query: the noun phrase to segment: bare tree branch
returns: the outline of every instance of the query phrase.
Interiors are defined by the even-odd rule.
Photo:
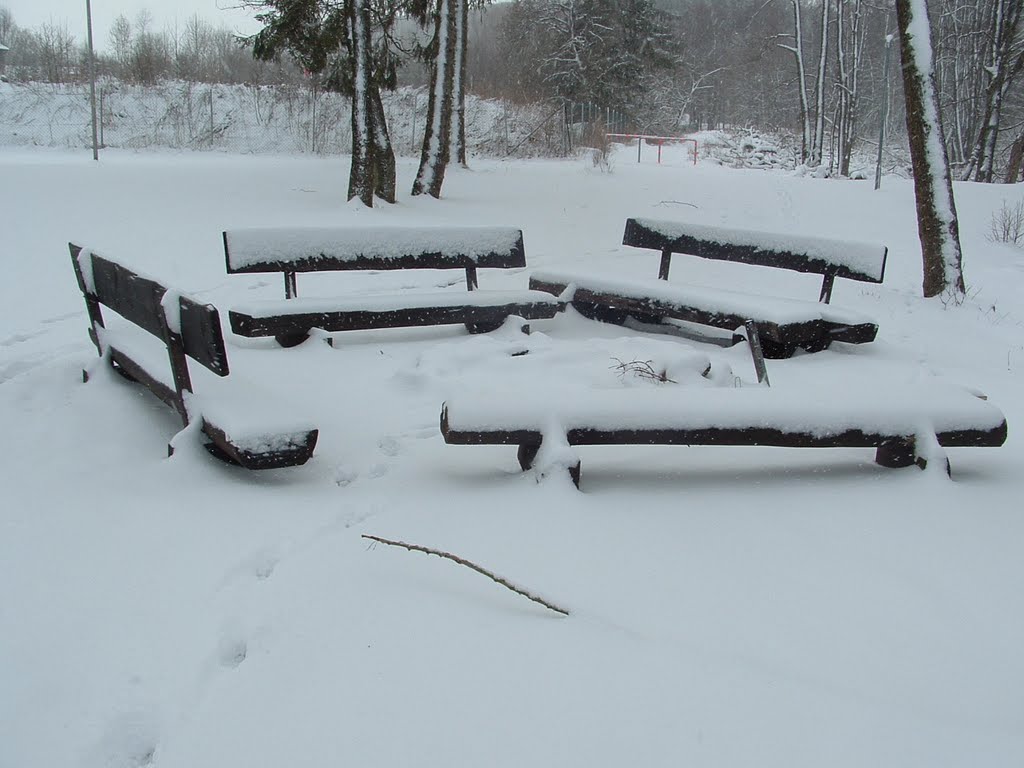
[[[515,584],[472,562],[447,552],[399,541],[394,541],[363,533],[362,538],[388,545],[402,548],[412,551],[416,551],[450,560],[464,566],[485,576],[508,589],[555,612],[567,616],[571,614],[568,610],[551,603],[520,586]]]

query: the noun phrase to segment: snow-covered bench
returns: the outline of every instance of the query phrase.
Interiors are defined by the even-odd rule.
[[[811,351],[823,350],[834,341],[865,343],[875,340],[878,324],[858,313],[830,306],[835,277],[880,284],[884,276],[887,249],[880,245],[645,219],[627,219],[622,244],[661,251],[659,283],[546,271],[532,274],[530,287],[560,295],[572,284],[574,291],[565,297],[583,314],[602,320],[622,323],[629,315],[642,322],[659,323],[666,318],[732,330],[752,321],[768,358],[789,358],[798,347]],[[714,288],[667,283],[673,254],[681,254],[821,274],[823,281],[818,302],[776,298]]]
[[[282,272],[284,276],[285,300],[251,302],[234,307],[228,312],[233,332],[246,337],[274,336],[283,347],[301,343],[313,328],[336,331],[465,323],[471,334],[496,330],[511,314],[527,319],[551,318],[563,307],[555,298],[545,292],[526,290],[478,291],[478,268],[525,268],[526,262],[521,229],[494,227],[350,227],[346,228],[260,228],[225,231],[223,237],[228,273]],[[465,269],[467,292],[408,292],[381,294],[356,294],[327,298],[297,298],[297,277],[298,272],[401,269]]]
[[[229,367],[218,310],[211,305],[202,304],[147,277],[138,274],[113,261],[74,244],[69,245],[77,281],[85,299],[90,321],[89,334],[99,353],[123,376],[148,388],[156,396],[179,413],[185,427],[196,421],[210,442],[205,445],[216,456],[249,469],[266,469],[304,464],[312,455],[319,431],[303,421],[275,414],[277,410],[245,388],[233,386],[225,388]],[[130,328],[108,328],[103,320],[102,305],[164,342],[166,354],[140,341]],[[194,394],[188,363],[190,357],[220,378],[206,381],[202,394]]]
[[[499,397],[490,392],[451,399],[442,406],[441,431],[446,443],[462,445],[517,445],[519,462],[524,471],[539,462],[537,469],[545,472],[555,467],[566,468],[579,487],[580,463],[571,445],[702,445],[807,447],[875,447],[875,462],[886,467],[921,466],[935,460],[948,463],[940,446],[1000,446],[1006,441],[1007,423],[997,407],[965,390],[937,387],[886,388],[884,392],[848,391],[840,398],[816,392],[764,388],[681,388],[599,391],[569,396]]]

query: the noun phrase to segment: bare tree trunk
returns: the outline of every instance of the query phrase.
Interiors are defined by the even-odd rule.
[[[366,207],[373,207],[374,189],[374,110],[371,95],[371,40],[369,0],[350,0],[347,5],[349,30],[352,49],[351,61],[353,81],[351,120],[352,136],[352,154],[348,193],[348,200],[358,197]]]
[[[457,6],[456,50],[453,91],[454,106],[453,113],[453,124],[451,128],[451,158],[464,167],[468,167],[467,155],[465,115],[468,48],[468,18],[469,4],[468,0],[454,0]]]
[[[396,162],[394,152],[387,129],[387,123],[379,88],[375,86],[370,89],[373,120],[373,143],[372,162],[374,182],[374,195],[390,203],[396,203]]]
[[[990,183],[994,180],[994,165],[1004,99],[1010,86],[1024,64],[1024,51],[1014,60],[1014,45],[1017,40],[1021,15],[1020,0],[994,0],[989,21],[990,37],[984,69],[988,81],[985,91],[985,104],[977,139],[972,150],[968,171],[973,171],[974,181]]]
[[[853,0],[848,18],[846,8],[850,4],[845,0],[836,0],[837,12],[836,16],[837,32],[836,46],[837,54],[839,96],[838,135],[838,172],[841,177],[849,175],[857,119],[859,74],[863,50],[863,30],[861,0]]]
[[[827,72],[828,38],[829,10],[830,4],[827,0],[821,3],[821,39],[819,61],[815,94],[815,121],[810,162],[811,166],[818,166],[822,163],[824,136],[825,84]]]
[[[1004,179],[1006,184],[1015,183],[1021,179],[1022,164],[1024,164],[1024,132],[1022,132],[1014,142],[1011,147],[1009,160]]]
[[[452,118],[456,32],[456,16],[457,0],[440,0],[436,18],[434,42],[436,53],[432,74],[428,103],[428,112],[418,172],[412,188],[412,195],[428,194],[439,199],[449,156]]]
[[[895,0],[900,36],[907,125],[914,176],[919,230],[923,260],[923,293],[926,298],[946,293],[956,302],[962,301],[965,291],[957,217],[939,110],[938,96],[935,84],[931,36],[926,0]]]
[[[797,67],[800,115],[801,123],[801,143],[800,164],[808,163],[810,152],[810,120],[807,96],[806,75],[804,64],[804,57],[800,0],[791,0],[794,20],[793,46],[780,45],[780,47],[793,53]]]

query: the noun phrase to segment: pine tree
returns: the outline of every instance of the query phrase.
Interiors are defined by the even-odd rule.
[[[395,199],[395,161],[380,96],[380,87],[394,88],[396,62],[388,48],[388,33],[396,15],[395,6],[385,6],[372,13],[371,0],[251,0],[248,5],[262,10],[256,17],[265,27],[252,38],[254,57],[263,60],[275,59],[286,53],[292,55],[307,72],[315,76],[324,76],[326,86],[352,96],[352,156],[348,192],[349,199],[358,198],[367,206],[373,206],[374,196],[393,203]],[[375,45],[373,31],[374,17],[385,33]]]

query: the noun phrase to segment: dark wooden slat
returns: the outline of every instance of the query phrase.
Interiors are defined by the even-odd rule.
[[[69,243],[69,248],[74,271],[78,285],[85,301],[90,322],[89,335],[98,353],[102,355],[102,349],[97,329],[104,327],[104,322],[100,303],[92,292],[88,288],[78,260],[83,248],[73,243]]]
[[[229,365],[219,312],[215,306],[208,304],[201,304],[185,296],[181,296],[179,301],[182,335],[186,354],[194,360],[221,377],[229,375]]]
[[[831,273],[826,273],[823,277],[823,281],[819,296],[819,302],[828,304],[830,301],[834,286],[835,274]]]
[[[669,278],[672,254],[671,250],[663,250],[661,256],[658,278],[661,280],[667,281]]]
[[[294,314],[265,317],[256,317],[234,310],[229,310],[229,319],[232,331],[244,337],[285,336],[317,328],[332,332],[341,331],[453,324],[478,324],[484,326],[502,323],[510,314],[530,319],[552,318],[559,308],[553,304],[524,302],[489,306],[472,305],[445,307],[405,308],[383,311],[346,311]]]
[[[116,348],[110,347],[110,354],[111,364],[122,370],[131,380],[135,381],[147,389],[163,402],[177,411],[181,415],[184,409],[184,403],[178,392],[150,374],[145,368],[136,362],[127,354]]]
[[[358,253],[346,254],[345,258],[338,258],[321,253],[305,254],[295,259],[250,262],[242,266],[233,266],[230,249],[229,232],[221,234],[225,249],[226,271],[231,274],[270,272],[307,272],[330,271],[418,269],[513,268],[525,267],[526,263],[522,232],[520,230],[517,240],[509,250],[478,253],[444,253],[426,250],[397,257],[384,257]]]
[[[707,259],[729,261],[787,269],[793,271],[808,273],[827,274],[865,282],[879,283],[883,280],[845,265],[837,265],[819,258],[772,249],[716,242],[686,235],[670,237],[642,225],[631,217],[626,222],[623,238],[623,245],[696,256]],[[884,255],[881,273],[884,277]]]
[[[750,348],[753,363],[758,382],[770,386],[762,345],[756,325],[753,321],[748,320],[744,325],[748,344]]]
[[[94,288],[96,297],[101,303],[158,338],[163,339],[163,309],[161,303],[166,289],[157,282],[139,275],[117,263],[93,253],[91,256]]]

